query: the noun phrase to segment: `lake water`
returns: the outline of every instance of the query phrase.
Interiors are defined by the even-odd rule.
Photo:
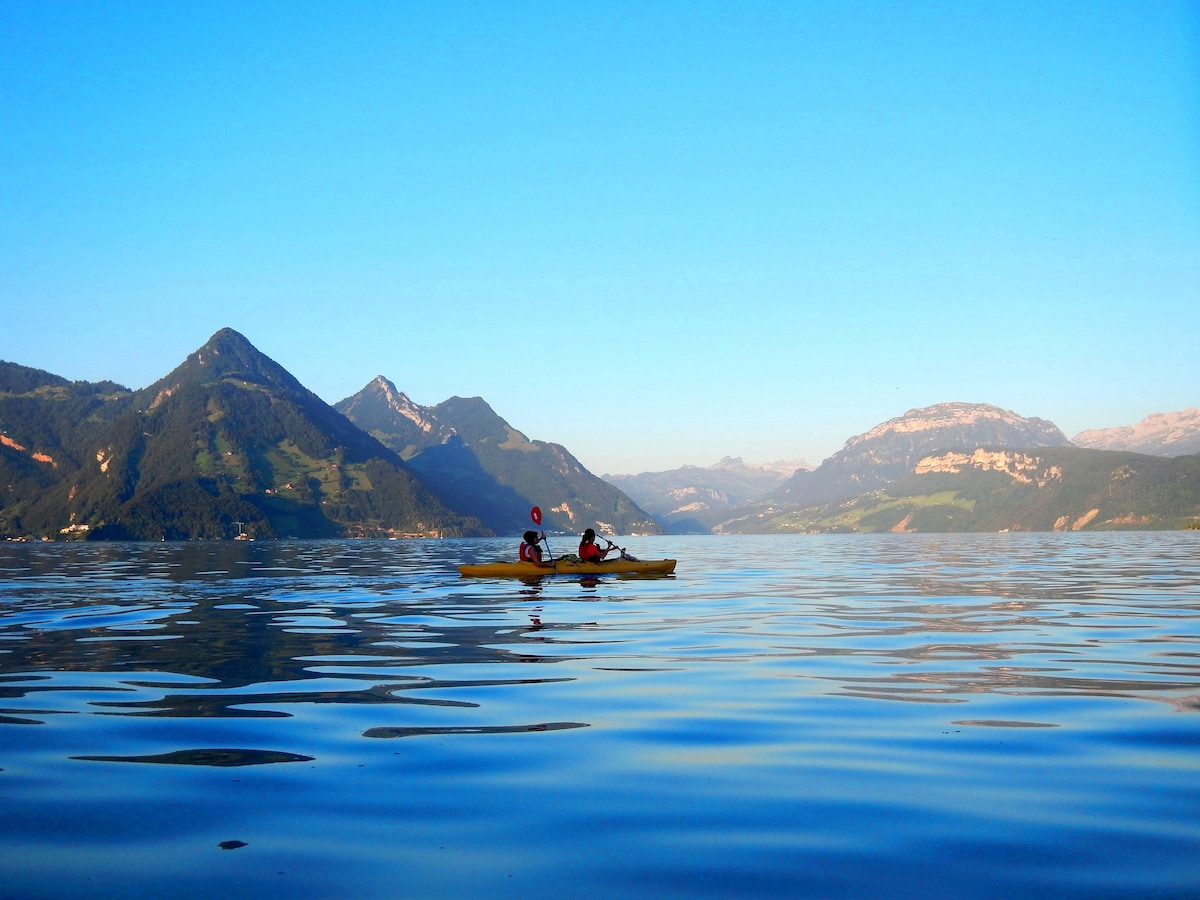
[[[1200,533],[629,538],[636,556],[679,558],[674,577],[513,581],[460,578],[454,565],[513,555],[517,540],[458,541],[0,545],[0,897],[9,898],[741,897],[1200,898]],[[572,539],[551,537],[551,548],[565,553]]]

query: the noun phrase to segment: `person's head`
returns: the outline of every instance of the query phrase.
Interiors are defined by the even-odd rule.
[[[588,543],[594,543],[596,535],[594,529],[588,527],[583,533],[583,542]]]
[[[536,544],[538,540],[538,536],[536,532],[532,531],[525,531],[523,538],[524,542],[531,545]]]

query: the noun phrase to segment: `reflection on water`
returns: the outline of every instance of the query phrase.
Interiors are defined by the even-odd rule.
[[[287,893],[291,896],[789,896],[1200,896],[1200,718],[1200,533],[1167,534],[636,538],[638,556],[679,558],[673,578],[460,579],[456,565],[511,555],[510,540],[0,546],[0,896],[195,896]]]
[[[80,756],[73,759],[103,761],[193,765],[230,767],[287,762],[311,761],[313,758],[296,754],[270,751],[214,749],[216,750],[186,750],[167,753],[136,756]]]

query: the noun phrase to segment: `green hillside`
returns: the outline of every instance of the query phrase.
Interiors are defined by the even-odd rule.
[[[1195,526],[1200,520],[1200,455],[1171,458],[1075,448],[1039,448],[1023,452],[1024,458],[1038,461],[1034,468],[1013,473],[966,466],[959,471],[934,471],[911,475],[885,488],[837,502],[787,510],[763,505],[719,526],[721,531],[751,533],[796,532],[932,532],[1098,530],[1171,530]],[[1010,458],[1020,455],[1007,450]]]
[[[622,490],[588,472],[564,446],[526,438],[478,397],[455,397],[433,407],[418,406],[381,377],[333,409],[235,331],[223,328],[165,378],[137,392],[112,382],[73,382],[45,371],[0,360],[0,536],[63,539],[206,539],[359,536],[518,534],[530,526],[529,510],[537,504],[549,531],[620,533],[656,533],[665,530]],[[1167,457],[1073,447],[1052,424],[981,403],[947,403],[913,410],[848,440],[844,448],[813,471],[800,470],[762,499],[740,503],[735,495],[746,486],[730,479],[708,485],[709,503],[671,487],[671,519],[691,530],[733,533],[1025,531],[1188,528],[1200,524],[1200,456]],[[697,470],[678,475],[694,488]]]
[[[320,400],[237,333],[225,328],[169,375],[142,391],[109,395],[79,392],[60,384],[41,385],[0,405],[1,424],[11,444],[0,448],[0,463],[19,485],[0,509],[0,529],[8,533],[117,539],[229,539],[241,533],[258,538],[485,533],[477,519],[455,513],[415,477],[394,454]],[[61,460],[39,461],[28,448],[45,446],[61,454]]]
[[[453,397],[431,408],[414,404],[385,379],[379,378],[335,407],[404,457],[410,469],[454,508],[469,509],[496,533],[518,534],[531,527],[529,513],[532,506],[541,506],[546,530],[578,532],[589,526],[606,533],[659,533],[664,529],[619,489],[588,472],[567,449],[557,444],[531,440],[494,412],[482,398]]]

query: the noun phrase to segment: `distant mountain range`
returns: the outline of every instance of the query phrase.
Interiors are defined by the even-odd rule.
[[[840,450],[812,471],[800,470],[786,482],[776,496],[779,501],[790,505],[803,506],[856,495],[883,487],[909,474],[919,459],[941,449],[984,446],[1010,448],[1070,446],[1070,442],[1053,423],[1038,418],[1026,418],[987,404],[945,403],[913,410],[874,427],[866,433],[850,438]]]
[[[724,457],[717,464],[704,468],[691,466],[660,472],[648,472],[635,475],[606,475],[602,477],[632,497],[639,497],[638,504],[675,532],[705,532],[710,530],[703,521],[719,520],[727,511],[768,498],[791,478],[798,470],[812,468],[805,460],[783,461],[757,466],[746,465],[741,458]]]
[[[223,328],[172,372],[149,387],[134,392],[114,382],[82,383],[14,363],[0,361],[0,537],[155,540],[358,536],[373,537],[518,534],[530,526],[529,508],[540,505],[546,529],[576,532],[590,526],[603,533],[714,532],[817,532],[1141,529],[1195,527],[1200,521],[1200,410],[1153,414],[1137,425],[1082,432],[1071,442],[1052,423],[984,404],[946,403],[915,409],[847,440],[842,449],[815,468],[800,460],[757,467],[729,457],[712,466],[597,478],[562,445],[531,440],[495,413],[483,399],[454,397],[430,408],[415,404],[382,375],[332,408],[233,330]]]
[[[1084,431],[1074,436],[1071,442],[1077,446],[1098,449],[1125,451],[1171,457],[1200,453],[1200,408],[1193,407],[1179,412],[1153,413],[1134,425]]]
[[[335,408],[405,460],[414,474],[431,487],[453,508],[469,510],[499,533],[518,533],[531,526],[529,516],[532,503],[541,503],[545,528],[578,532],[590,526],[603,533],[658,533],[663,527],[615,486],[591,474],[562,445],[531,440],[495,413],[483,399],[455,397],[429,408],[414,403],[381,375],[356,394],[335,404]]]
[[[849,439],[842,449],[813,469],[802,468],[758,497],[723,503],[711,471],[687,467],[667,472],[622,477],[618,482],[645,509],[658,512],[675,529],[703,532],[1073,530],[1107,528],[1181,528],[1200,522],[1200,455],[1164,457],[1173,448],[1191,448],[1200,437],[1200,418],[1194,411],[1150,416],[1141,426],[1085,432],[1086,439],[1109,447],[1104,451],[1075,446],[1052,423],[984,404],[947,403],[910,411]],[[1125,451],[1130,446],[1155,449],[1160,455]],[[759,484],[770,485],[769,475],[762,472]]]
[[[480,401],[449,401],[426,414],[439,430],[429,443],[405,442],[409,461],[321,400],[234,330],[223,329],[167,376],[144,390],[131,391],[113,382],[81,383],[12,363],[0,363],[0,535],[148,540],[516,533],[528,526],[531,505],[546,505],[545,527],[653,532],[662,528],[617,489],[600,483],[558,446],[529,443]],[[370,415],[378,381],[345,403],[354,411]],[[539,454],[547,469],[540,475],[510,460],[532,453]],[[374,413],[383,423],[386,411],[377,403]],[[495,434],[509,436],[496,447]]]

